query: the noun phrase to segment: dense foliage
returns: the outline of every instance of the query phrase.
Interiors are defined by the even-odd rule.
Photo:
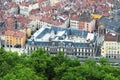
[[[66,56],[64,56],[62,52],[57,53],[59,54],[53,55],[52,55],[46,52],[42,49],[41,48],[36,51],[33,51],[29,56],[24,54],[23,53],[20,57],[16,52],[8,52],[1,48],[0,51],[0,80],[120,80],[120,68],[113,67],[103,58],[98,61],[100,62],[96,62],[93,60],[87,60],[83,63],[79,63],[81,62],[79,60],[75,58],[76,59],[71,59]]]

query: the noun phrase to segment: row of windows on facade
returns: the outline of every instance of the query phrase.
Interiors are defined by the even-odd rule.
[[[80,56],[94,56],[94,54],[92,53],[67,53],[67,55],[71,55]]]
[[[18,37],[16,37],[16,40],[20,40],[20,38]],[[10,36],[10,40],[12,40],[12,38],[14,37]],[[8,35],[6,38],[9,39]]]
[[[70,49],[63,49],[63,52],[67,54],[67,55],[71,55],[82,56],[93,56],[94,52],[95,51],[87,52],[85,50],[85,53],[82,49],[82,51],[78,51],[78,52],[74,50]],[[45,50],[52,53],[56,53],[60,50],[56,49],[50,49],[52,48]]]
[[[79,48],[59,48],[61,49],[57,48],[46,47],[42,47],[46,50],[49,51],[59,52],[57,51],[70,52],[82,52],[93,53],[94,51],[93,47],[92,49],[90,48],[81,48],[83,49]],[[34,50],[39,47],[24,47],[27,49],[32,50]]]
[[[94,54],[95,53],[90,53],[80,52],[78,53],[74,52],[70,52],[62,51],[68,55],[72,55],[79,56],[93,56]],[[53,51],[52,52],[51,50],[47,52],[56,53],[59,51]]]
[[[71,50],[71,51],[63,49],[63,52],[67,54],[67,55],[71,55],[80,56],[78,57],[83,56],[85,57],[86,56],[94,56],[94,52],[92,51],[91,53],[89,52],[90,53],[86,52],[75,52]],[[54,49],[48,48],[44,50],[48,51],[46,52],[57,53],[58,52],[57,49]],[[31,47],[31,49],[37,50],[36,49]],[[30,52],[29,49],[28,52]]]
[[[119,54],[120,52],[118,51],[109,51],[109,54]]]
[[[120,51],[107,51],[108,54],[120,54]],[[104,51],[101,52],[104,53]]]
[[[111,42],[104,44],[106,45],[112,45],[110,46],[115,45],[119,45],[120,47],[120,43],[109,43]]]
[[[106,46],[105,50],[106,49],[120,49],[120,46]],[[102,49],[104,49],[103,47]]]
[[[61,50],[53,48],[47,48],[47,51],[52,51],[59,52],[57,51],[69,52],[85,52],[90,53],[95,51],[91,49],[89,50],[83,49],[79,50],[73,49],[65,49],[64,47],[63,51],[61,48]]]
[[[106,58],[112,58],[117,59],[115,58],[120,58],[120,55],[108,54],[106,54]]]
[[[21,43],[21,39],[17,40],[19,39],[16,39],[16,44]],[[12,44],[12,40],[7,40],[6,44],[7,43],[8,44]],[[19,42],[18,43],[18,41],[19,41]]]

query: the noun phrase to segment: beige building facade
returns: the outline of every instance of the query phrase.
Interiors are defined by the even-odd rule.
[[[50,0],[51,7],[52,6],[53,6],[57,3],[61,2],[63,0]]]
[[[102,46],[101,49],[101,56],[108,58],[110,58],[119,59],[120,57],[120,47],[119,36],[115,34],[109,34],[105,35],[105,41],[104,41]]]

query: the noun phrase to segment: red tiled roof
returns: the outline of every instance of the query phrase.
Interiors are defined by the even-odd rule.
[[[8,30],[6,31],[5,32],[5,36],[13,36],[14,35],[14,31]]]
[[[46,12],[52,9],[52,7],[48,5],[49,6],[43,7],[42,6],[42,11],[45,11]]]
[[[8,25],[16,21],[15,20],[14,18],[8,18],[6,21],[6,22]]]
[[[42,20],[42,15],[38,14],[34,14],[36,15],[32,15],[28,18],[34,20],[36,19],[39,20]]]
[[[28,24],[30,21],[30,19],[26,17],[22,16],[18,16],[16,17],[18,22],[21,23]]]
[[[14,2],[9,2],[8,5],[9,7],[7,8],[18,7],[18,5]]]
[[[8,30],[15,30],[15,27],[13,26],[6,26],[5,29]]]
[[[3,17],[1,15],[0,17],[0,22],[2,22],[3,21]]]
[[[37,9],[33,9],[35,10],[30,10],[32,11],[29,13],[34,14],[40,13],[38,12],[41,10]]]
[[[63,5],[62,1],[55,3],[55,7],[57,7],[57,8],[61,6],[59,5]]]
[[[37,0],[38,3],[42,3],[43,2],[47,0]]]
[[[24,6],[29,6],[29,3],[25,2],[23,2],[19,5]]]
[[[5,36],[9,36],[20,37],[21,38],[25,36],[26,35],[22,32],[18,31],[7,30],[6,32],[5,30]]]
[[[22,32],[18,31],[16,31],[14,35],[16,37],[21,37],[21,38],[25,36],[26,35]]]
[[[50,18],[46,17],[44,17],[43,16],[42,21],[50,24],[52,23]]]
[[[5,13],[2,15],[4,19],[6,19],[12,17],[12,14],[8,13]]]
[[[73,14],[73,16],[72,14],[70,19],[73,20],[79,21],[78,15],[77,14]]]

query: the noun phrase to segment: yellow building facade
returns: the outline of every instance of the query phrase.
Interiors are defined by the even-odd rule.
[[[20,46],[24,46],[26,42],[26,34],[22,32],[18,32],[10,31],[6,31],[5,34],[5,45],[10,47],[14,47],[18,45]]]

